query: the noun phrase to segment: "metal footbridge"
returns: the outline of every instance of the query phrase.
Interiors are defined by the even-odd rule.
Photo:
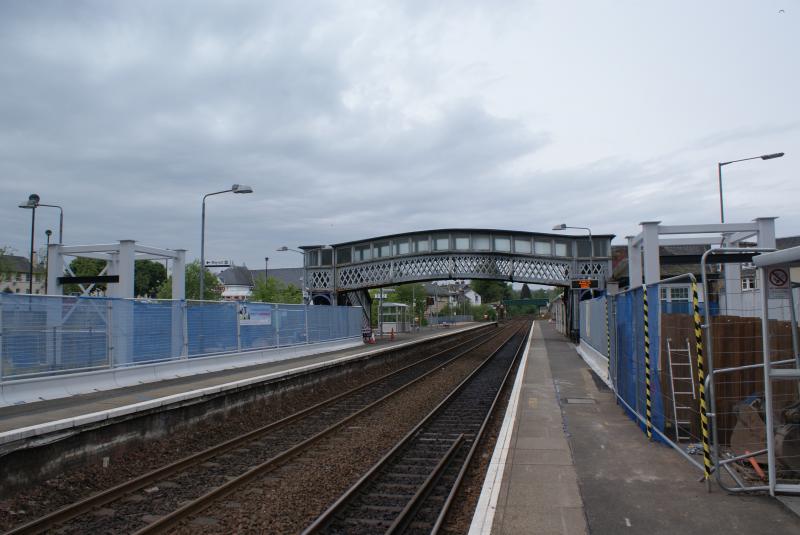
[[[376,237],[330,245],[300,246],[304,253],[305,284],[316,304],[366,304],[364,300],[367,289],[412,282],[464,279],[484,279],[569,287],[575,279],[596,279],[601,289],[611,271],[610,246],[613,235],[579,236],[490,229],[437,229]]]

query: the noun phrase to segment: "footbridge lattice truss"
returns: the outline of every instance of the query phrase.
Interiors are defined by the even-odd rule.
[[[610,245],[613,235],[595,235],[590,243],[589,236],[578,236],[484,229],[442,229],[385,236],[327,246],[304,246],[305,284],[311,293],[339,293],[420,281],[464,279],[488,279],[568,287],[573,279],[598,279],[602,288],[611,269]]]

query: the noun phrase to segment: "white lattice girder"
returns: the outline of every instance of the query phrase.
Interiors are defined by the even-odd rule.
[[[407,282],[456,279],[493,279],[525,283],[568,285],[574,270],[578,277],[603,279],[606,271],[606,261],[584,262],[577,263],[570,259],[555,259],[551,257],[540,257],[492,254],[431,254],[366,262],[337,267],[335,290],[340,291],[378,287]],[[306,274],[312,290],[332,290],[332,269],[309,269]]]

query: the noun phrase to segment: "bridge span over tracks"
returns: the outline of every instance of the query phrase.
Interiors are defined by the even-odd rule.
[[[301,246],[304,252],[305,286],[316,304],[347,304],[362,305],[369,311],[367,289],[411,282],[462,279],[485,279],[568,287],[574,279],[596,279],[602,289],[611,270],[610,244],[614,235],[583,236],[490,229],[436,229],[376,237],[330,245]]]

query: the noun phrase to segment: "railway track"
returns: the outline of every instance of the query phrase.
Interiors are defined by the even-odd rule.
[[[516,364],[527,340],[526,324],[502,347],[488,358],[389,452],[304,531],[303,535],[321,534],[438,533],[502,391]]]
[[[156,533],[165,531],[188,516],[194,515],[261,475],[273,470],[356,417],[428,376],[504,334],[505,330],[499,329],[488,334],[482,334],[446,349],[426,358],[280,420],[148,473],[11,530],[8,534],[39,533],[58,529],[59,533],[118,532]]]

